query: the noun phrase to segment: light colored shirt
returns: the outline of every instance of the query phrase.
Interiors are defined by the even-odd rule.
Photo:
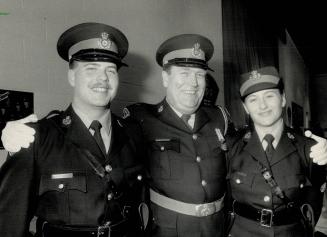
[[[276,124],[276,127],[269,132],[274,138],[274,140],[272,144],[274,148],[276,148],[280,140],[284,127],[283,119]],[[267,148],[268,144],[266,140],[264,140],[265,135],[268,134],[266,131],[261,131],[260,129],[256,128],[256,131],[258,135],[260,141],[261,141],[264,151]]]
[[[98,119],[102,126],[100,130],[101,136],[103,140],[107,153],[108,151],[110,146],[111,138],[111,113],[109,109],[103,116]],[[94,133],[95,132],[91,129],[89,129],[90,126],[93,120],[89,119],[89,117],[82,111],[77,109],[73,107],[73,108],[75,112],[80,118],[84,124],[89,130],[93,137]]]
[[[193,130],[194,126],[195,120],[195,115],[194,113],[189,116],[191,116],[189,120],[188,119],[188,123]],[[172,109],[178,116],[178,117],[182,118],[181,117],[183,114],[178,111],[172,106],[169,104],[169,105]]]

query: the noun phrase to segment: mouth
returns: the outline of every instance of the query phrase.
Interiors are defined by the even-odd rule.
[[[108,85],[94,85],[90,88],[94,91],[97,92],[106,92],[110,89]]]
[[[185,94],[192,95],[196,94],[196,91],[194,90],[184,90],[183,93]]]

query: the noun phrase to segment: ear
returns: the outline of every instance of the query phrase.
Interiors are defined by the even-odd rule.
[[[162,82],[164,87],[167,88],[168,86],[169,77],[167,72],[166,71],[162,71]]]
[[[75,74],[74,70],[70,69],[68,71],[68,80],[69,84],[73,87],[75,86]]]
[[[249,112],[244,102],[242,102],[242,106],[243,104],[244,109],[249,116]]]
[[[282,107],[284,108],[286,105],[286,97],[284,92],[282,95]]]

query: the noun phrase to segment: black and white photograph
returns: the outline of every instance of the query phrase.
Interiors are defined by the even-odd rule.
[[[327,37],[324,31],[327,15],[324,1],[237,0],[1,0],[0,8],[0,237],[245,237],[327,237],[327,59]]]

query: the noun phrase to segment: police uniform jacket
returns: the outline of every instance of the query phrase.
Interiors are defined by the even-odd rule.
[[[137,236],[137,231],[139,227],[136,209],[140,201],[141,189],[140,179],[142,172],[141,160],[144,156],[142,141],[138,127],[126,121],[118,119],[115,115],[112,115],[112,135],[109,153],[104,156],[89,131],[70,106],[66,111],[58,115],[41,120],[32,126],[36,129],[35,142],[27,149],[23,149],[5,162],[0,171],[0,237],[13,236],[27,236],[30,221],[34,215],[40,220],[60,226],[89,227],[96,227],[108,221],[114,224],[126,219],[134,219],[128,223],[123,236],[129,231],[132,236]],[[107,172],[109,178],[106,180],[100,177],[86,159],[86,154],[77,148],[87,148]]]
[[[223,144],[219,141],[216,131],[218,128],[222,135],[226,129],[224,116],[221,109],[214,107],[200,107],[196,113],[194,128],[190,129],[172,109],[164,99],[161,103],[155,105],[145,104],[137,104],[129,106],[126,112],[125,116],[130,116],[140,122],[147,145],[149,154],[147,164],[152,179],[151,188],[163,195],[172,199],[187,203],[199,204],[216,201],[224,195],[226,186],[225,182],[226,172],[226,166],[224,152],[221,148]],[[211,236],[220,236],[223,229],[222,221],[223,216],[222,211],[206,217],[199,217],[189,216],[170,211],[152,203],[152,208],[154,219],[154,223],[160,227],[169,228],[176,231],[176,236]]]
[[[312,159],[309,158],[310,147],[314,144],[313,140],[297,134],[289,128],[285,127],[270,163],[266,158],[262,145],[255,131],[248,132],[236,139],[229,152],[230,166],[228,177],[231,190],[232,198],[238,202],[244,204],[260,209],[271,209],[275,211],[282,210],[286,208],[283,201],[274,193],[261,174],[262,167],[260,163],[265,167],[270,167],[274,178],[276,182],[285,193],[286,196],[297,206],[307,203],[311,204],[315,213],[316,221],[319,216],[321,208],[321,196],[320,187],[324,180],[324,172],[322,168],[312,163]],[[230,236],[254,237],[275,236],[293,236],[302,237],[307,236],[300,222],[291,224],[268,227],[261,226],[258,221],[254,221],[244,217],[236,215],[234,223],[230,232]],[[292,212],[285,218],[294,218]]]

